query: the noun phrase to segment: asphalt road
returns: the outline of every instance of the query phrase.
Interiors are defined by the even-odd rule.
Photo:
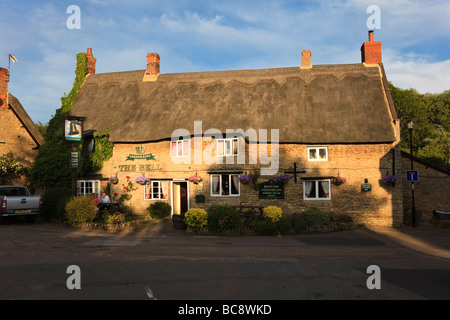
[[[134,231],[110,232],[99,230],[82,230],[45,223],[29,224],[19,221],[0,225],[0,300],[45,300],[49,299],[68,300],[210,300],[342,300],[446,300],[450,299],[450,229],[422,228],[407,228],[398,230],[389,228],[359,229],[353,231],[273,237],[269,236],[195,236],[171,229],[169,222],[159,223]],[[379,273],[368,272],[369,265],[379,267]],[[368,282],[374,284],[378,282],[380,288],[368,289]],[[69,266],[78,266],[79,272],[68,271]],[[79,285],[79,289],[68,289],[72,285]]]

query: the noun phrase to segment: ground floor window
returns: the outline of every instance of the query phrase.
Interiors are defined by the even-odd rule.
[[[150,185],[145,185],[144,190],[144,196],[145,200],[163,200],[168,199],[168,181],[151,181]]]
[[[239,196],[240,194],[239,174],[211,174],[210,178],[211,194],[213,196]]]
[[[307,180],[303,182],[304,195],[304,199],[307,200],[327,200],[331,199],[330,180]]]
[[[100,191],[101,193],[100,186],[100,181],[98,180],[78,180],[77,183],[77,194],[78,196],[83,195],[90,195],[97,194],[100,198]]]

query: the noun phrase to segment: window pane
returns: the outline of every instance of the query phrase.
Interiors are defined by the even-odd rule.
[[[309,149],[309,159],[316,159],[316,149]]]
[[[320,159],[326,159],[327,157],[327,149],[325,148],[320,148],[319,151],[319,155]]]
[[[330,188],[330,186],[328,181],[320,181],[318,182],[319,188],[319,193],[318,197],[321,198],[329,198],[330,192],[329,194]]]
[[[155,199],[160,199],[160,190],[159,183],[158,181],[154,181],[153,183],[152,181],[152,197],[150,198]]]
[[[177,148],[178,146],[178,156],[183,156],[183,141],[179,141],[177,142],[178,144]]]
[[[229,175],[223,175],[221,176],[222,180],[221,182],[222,190],[222,196],[229,195],[230,190],[229,185],[230,184],[229,179]]]
[[[175,142],[171,142],[171,155],[172,157],[176,157],[177,155],[177,142],[173,141]]]
[[[211,175],[211,193],[217,195],[221,194],[220,193],[220,176],[218,175]]]
[[[217,143],[216,155],[224,155],[224,141],[223,139],[219,139],[218,138]]]
[[[230,139],[226,140],[225,139],[226,147],[226,155],[232,155],[232,140],[228,140]]]
[[[233,139],[233,153],[234,155],[238,155],[238,139]]]
[[[315,181],[305,181],[304,184],[304,190],[305,198],[314,198],[316,197],[315,192]]]
[[[239,182],[238,175],[230,175],[231,179],[230,178],[231,186],[231,194],[234,195],[239,195]]]
[[[189,145],[190,140],[184,140],[183,143],[183,156],[187,156],[191,153],[189,151],[190,143]]]

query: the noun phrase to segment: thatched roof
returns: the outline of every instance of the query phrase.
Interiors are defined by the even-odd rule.
[[[28,132],[39,148],[44,142],[44,139],[40,132],[26,111],[20,102],[15,96],[8,92],[8,97],[9,105],[16,115],[20,120],[24,126],[24,127]]]
[[[279,129],[280,143],[375,143],[396,141],[392,121],[396,118],[395,109],[389,99],[390,95],[386,87],[387,83],[382,66],[367,67],[362,64],[342,65],[314,65],[310,70],[297,67],[267,69],[160,74],[155,82],[143,82],[144,70],[89,75],[82,86],[70,115],[86,117],[84,130],[104,130],[114,124],[110,137],[113,142],[146,142],[169,139],[175,129],[183,128],[194,134],[194,121],[202,121],[203,131],[213,128],[225,133],[227,129]]]

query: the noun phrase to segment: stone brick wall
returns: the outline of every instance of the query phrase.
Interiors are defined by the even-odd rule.
[[[163,179],[186,179],[195,174],[203,178],[200,192],[197,185],[189,183],[189,206],[206,208],[213,204],[247,205],[262,206],[275,205],[281,207],[285,214],[293,214],[314,206],[330,212],[350,214],[359,224],[394,226],[401,225],[403,221],[402,184],[388,185],[382,182],[381,177],[393,174],[399,176],[402,171],[400,152],[396,144],[327,145],[328,151],[328,161],[308,162],[308,144],[279,144],[279,168],[277,174],[270,176],[260,176],[259,183],[263,182],[287,171],[293,170],[293,165],[297,162],[297,170],[307,171],[298,175],[297,184],[292,178],[285,186],[285,199],[259,199],[259,193],[249,185],[240,184],[240,196],[219,197],[210,195],[210,172],[224,170],[228,172],[239,172],[248,173],[252,170],[270,166],[267,164],[249,164],[249,144],[245,146],[246,151],[245,164],[232,163],[228,164],[194,164],[194,154],[191,153],[191,164],[176,164],[171,160],[169,140],[152,143],[142,144],[145,148],[145,154],[151,153],[155,159],[151,160],[140,159],[126,160],[130,154],[136,154],[135,148],[141,144],[115,144],[113,158],[106,162],[100,173],[105,179],[117,173],[120,182],[113,187],[113,192],[121,193],[127,175],[133,180],[142,173],[154,180]],[[348,182],[339,186],[331,185],[331,200],[304,200],[303,177],[337,177],[338,175],[346,178]],[[155,200],[144,200],[144,187],[134,184],[140,188],[135,191],[130,204],[136,214],[146,214],[145,209]],[[371,192],[361,192],[361,186],[366,181],[372,185]],[[195,203],[195,195],[204,195],[206,203]],[[171,204],[171,191],[169,182],[168,198],[164,200]],[[211,141],[203,141],[203,152],[207,148]],[[191,140],[191,147],[195,142]]]
[[[414,183],[414,195],[418,226],[429,226],[431,223],[433,210],[448,212],[450,211],[450,174],[444,170],[439,170],[431,167],[419,159],[413,160],[413,168],[419,172],[419,181]],[[411,169],[411,158],[405,154],[402,157],[402,163],[403,171],[401,177],[401,182],[403,185],[404,214],[405,224],[411,225],[412,197],[412,189],[411,182],[406,182],[406,170]]]

